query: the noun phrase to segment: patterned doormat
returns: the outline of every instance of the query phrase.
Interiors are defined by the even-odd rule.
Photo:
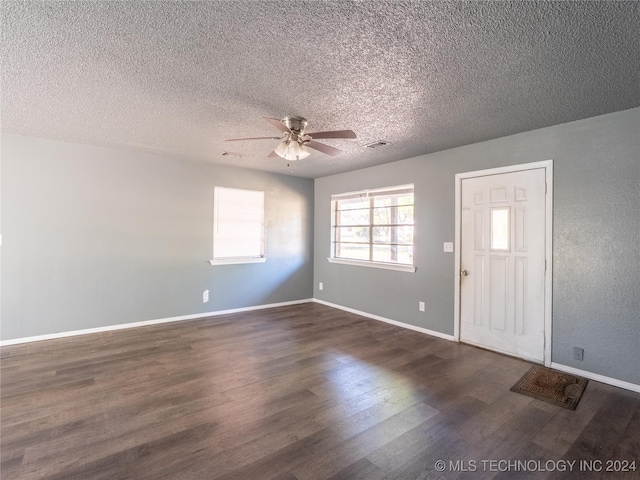
[[[533,366],[510,390],[548,403],[572,410],[575,410],[588,382],[586,379],[569,374],[559,372],[543,367]]]

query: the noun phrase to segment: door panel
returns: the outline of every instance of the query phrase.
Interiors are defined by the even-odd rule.
[[[543,362],[545,339],[544,333],[545,239],[545,168],[462,179],[461,246],[461,271],[467,274],[460,277],[460,339],[465,342],[538,362]]]

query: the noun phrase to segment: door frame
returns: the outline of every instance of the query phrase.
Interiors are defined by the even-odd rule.
[[[461,256],[462,184],[464,179],[544,168],[545,172],[546,191],[545,196],[545,266],[546,264],[544,287],[544,366],[551,367],[552,325],[552,246],[553,234],[552,230],[553,222],[553,159],[548,160],[461,173],[455,175],[455,268],[454,272],[455,278],[454,301],[454,341],[459,342],[461,325],[460,296],[461,283],[460,278]]]

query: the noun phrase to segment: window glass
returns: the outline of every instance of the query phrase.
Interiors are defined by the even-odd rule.
[[[504,207],[500,208],[491,208],[491,250],[498,251],[509,251],[510,247],[510,207]]]
[[[241,258],[259,258],[264,256],[264,192],[257,191],[215,187],[214,192],[214,219],[213,256],[214,260]]]
[[[332,258],[339,258],[408,265],[413,265],[414,194],[412,184],[398,187],[338,195],[332,196],[333,221],[332,230]]]

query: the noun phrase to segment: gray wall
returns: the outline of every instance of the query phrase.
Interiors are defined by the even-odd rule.
[[[315,213],[312,180],[226,167],[200,164],[157,156],[7,135],[2,136],[2,178],[1,339],[9,339],[301,299],[312,297],[448,334],[453,334],[454,256],[442,252],[442,243],[454,239],[454,174],[462,172],[554,158],[553,361],[640,385],[640,298],[640,109],[634,109],[315,180]],[[329,264],[330,194],[408,183],[416,184],[416,274]],[[210,266],[213,187],[217,185],[266,191],[267,229],[267,263],[229,266]],[[586,349],[583,363],[572,360],[573,345]],[[204,305],[200,298],[204,289],[211,290],[211,301]],[[418,301],[427,303],[426,313],[418,312]]]
[[[200,164],[160,156],[8,135],[2,135],[2,183],[1,336],[3,340],[220,310],[304,299],[312,296],[313,200],[313,180],[236,168]],[[265,190],[266,230],[266,262],[261,264],[211,266],[213,199],[214,185]],[[210,302],[203,305],[202,291],[210,289]]]
[[[454,177],[456,173],[554,159],[553,306],[552,361],[640,385],[640,300],[640,108],[625,111],[507,137],[316,180],[315,199],[314,297],[337,304],[447,334],[454,334],[454,283],[457,279],[453,253],[443,253],[443,241],[454,241]],[[415,250],[416,274],[328,263],[330,244],[330,195],[337,193],[410,183],[415,183],[416,217]],[[573,346],[585,348],[584,362],[573,361]],[[427,312],[418,312],[418,301],[426,301]],[[318,282],[324,282],[324,291],[318,290]]]

